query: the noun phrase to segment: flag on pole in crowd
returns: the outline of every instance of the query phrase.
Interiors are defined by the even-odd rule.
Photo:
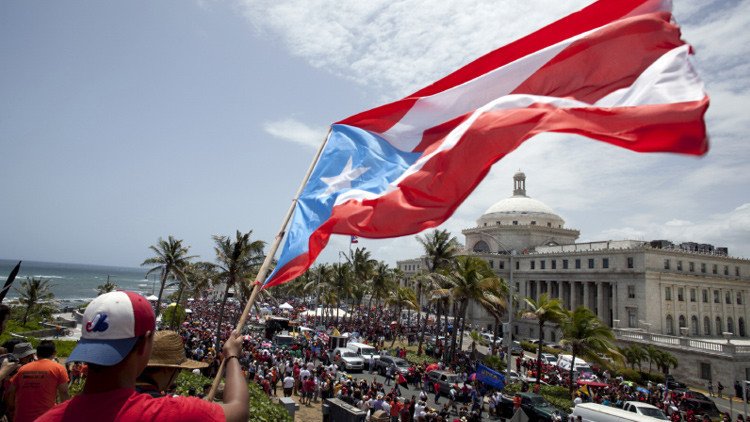
[[[354,235],[353,234],[350,238],[350,244],[357,244],[359,241],[358,236]]]
[[[488,173],[492,165],[538,133],[551,132],[576,134],[639,152],[668,152],[703,155],[709,147],[703,118],[709,102],[702,83],[689,62],[690,46],[680,39],[680,29],[672,18],[670,0],[599,0],[587,7],[522,38],[489,53],[428,86],[400,100],[355,115],[333,124],[322,153],[298,200],[277,265],[263,287],[278,285],[301,275],[313,263],[333,233],[379,239],[413,234],[443,223]]]

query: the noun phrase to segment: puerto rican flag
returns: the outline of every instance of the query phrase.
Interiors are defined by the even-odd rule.
[[[701,155],[709,149],[704,119],[709,100],[688,59],[692,49],[680,37],[680,31],[671,14],[671,3],[666,0],[600,0],[527,36],[491,52],[438,81],[402,99],[350,117],[332,125],[328,140],[296,207],[277,266],[263,287],[281,284],[302,274],[314,261],[334,233],[369,238],[386,238],[413,234],[443,223],[487,174],[493,164],[536,134],[547,132],[573,133],[639,152],[670,152]]]

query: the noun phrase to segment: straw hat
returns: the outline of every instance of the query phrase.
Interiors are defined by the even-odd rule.
[[[147,365],[149,367],[169,367],[187,369],[198,369],[207,367],[208,363],[187,359],[185,355],[182,337],[174,331],[159,331],[155,333],[154,343],[151,356]]]

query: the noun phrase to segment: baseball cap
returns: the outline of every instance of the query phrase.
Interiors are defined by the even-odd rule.
[[[106,366],[113,366],[122,361],[130,352],[140,336],[155,330],[155,319],[153,310],[149,302],[142,296],[134,292],[126,291],[116,291],[100,295],[89,304],[84,312],[82,323],[82,335],[77,345],[69,357],[68,361],[84,362]]]

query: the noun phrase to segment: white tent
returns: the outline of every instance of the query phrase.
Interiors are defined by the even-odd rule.
[[[158,297],[154,295],[151,295],[145,298],[149,301],[157,301],[158,299]]]
[[[286,310],[292,310],[293,308],[294,307],[287,302],[286,302],[279,306],[279,309]]]
[[[338,312],[338,317],[346,317],[349,315],[346,311],[339,309],[331,309],[327,310],[327,315],[332,315],[335,317]],[[323,315],[323,308],[319,308],[315,310],[309,310],[304,313],[307,316],[319,316]]]

